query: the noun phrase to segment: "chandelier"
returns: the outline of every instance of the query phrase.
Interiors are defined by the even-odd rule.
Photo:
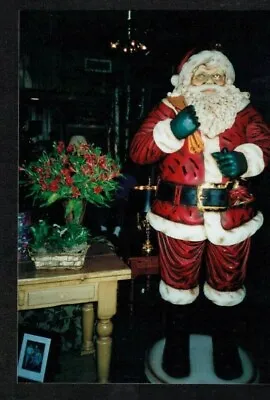
[[[113,42],[111,40],[110,45],[111,49],[120,51],[127,54],[131,54],[141,52],[146,52],[148,49],[146,45],[142,43],[134,37],[134,32],[132,32],[132,27],[131,12],[129,9],[128,13],[127,24],[127,38],[121,41],[119,38],[117,41]]]

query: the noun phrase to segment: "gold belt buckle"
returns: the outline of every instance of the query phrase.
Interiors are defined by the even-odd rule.
[[[204,189],[226,189],[231,182],[233,181],[229,181],[224,184],[220,183],[209,183],[207,182],[198,186],[197,189],[197,206],[200,211],[214,211],[225,210],[228,208],[224,206],[204,206],[202,201],[206,198],[203,194]]]

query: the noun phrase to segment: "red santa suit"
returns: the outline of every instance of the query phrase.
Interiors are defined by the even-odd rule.
[[[238,194],[242,193],[245,199],[253,199],[246,185],[248,178],[261,174],[270,159],[270,130],[258,112],[250,105],[248,100],[243,102],[231,126],[210,139],[202,130],[197,132],[203,145],[203,150],[199,152],[192,152],[187,138],[178,140],[171,131],[170,123],[179,110],[166,97],[152,111],[145,120],[131,143],[130,154],[132,160],[137,163],[144,164],[159,162],[159,179],[156,198],[148,215],[149,223],[158,233],[161,272],[160,293],[163,299],[175,304],[187,304],[193,302],[199,294],[199,274],[203,254],[206,258],[207,278],[203,288],[205,296],[218,305],[236,305],[245,298],[245,289],[243,285],[250,245],[250,237],[263,225],[263,215],[253,207],[253,202],[239,200]],[[240,184],[223,176],[211,154],[224,150],[242,152],[247,160],[248,169],[241,177]],[[202,207],[204,203],[203,197],[198,199],[198,193],[204,194],[204,184],[210,184],[212,192],[215,188],[226,197],[227,204],[224,208]],[[182,63],[178,83],[187,77],[187,71],[192,69],[202,61],[193,58],[193,63]],[[234,80],[233,67],[229,64],[225,68],[230,79]]]

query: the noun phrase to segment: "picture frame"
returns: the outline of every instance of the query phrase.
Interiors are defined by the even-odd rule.
[[[18,378],[23,378],[31,381],[40,382],[44,382],[45,379],[47,366],[52,340],[50,337],[46,337],[35,335],[37,334],[24,333],[23,335],[21,347],[18,360],[17,373]]]

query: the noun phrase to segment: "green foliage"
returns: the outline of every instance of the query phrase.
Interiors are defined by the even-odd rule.
[[[30,250],[36,252],[40,252],[57,253],[70,250],[68,249],[78,249],[85,245],[89,242],[91,236],[88,229],[76,223],[72,222],[65,224],[67,225],[62,226],[55,224],[51,226],[47,224],[47,222],[43,220],[40,220],[39,223],[30,227],[32,239],[30,243]]]

